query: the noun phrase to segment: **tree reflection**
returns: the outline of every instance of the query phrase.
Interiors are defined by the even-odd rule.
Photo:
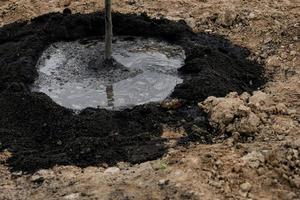
[[[107,97],[108,107],[114,107],[114,100],[113,89],[113,85],[109,85],[107,86],[106,87],[106,95]]]

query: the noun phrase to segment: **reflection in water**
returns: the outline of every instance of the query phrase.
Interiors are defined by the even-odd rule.
[[[181,67],[184,63],[184,52],[181,47],[176,46],[150,39],[142,39],[138,38],[132,41],[126,41],[119,37],[117,42],[113,44],[114,54],[114,58],[119,62],[129,68],[131,72],[126,72],[116,69],[109,69],[109,71],[95,72],[89,68],[91,61],[99,56],[99,52],[104,48],[103,42],[93,41],[87,44],[82,44],[79,42],[60,42],[50,46],[42,55],[37,64],[39,71],[39,77],[36,81],[33,87],[33,91],[40,91],[50,96],[54,101],[63,106],[74,109],[82,109],[88,107],[101,107],[113,109],[118,109],[128,106],[160,101],[164,99],[173,91],[174,87],[183,81],[177,75],[177,69]]]
[[[108,107],[114,107],[114,100],[113,89],[113,85],[108,85],[106,88],[106,94],[108,103],[107,104]]]

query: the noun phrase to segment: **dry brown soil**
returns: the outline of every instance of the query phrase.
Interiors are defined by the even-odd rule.
[[[154,17],[164,17],[174,20],[184,19],[195,31],[201,31],[223,35],[235,44],[248,48],[254,54],[248,59],[255,59],[264,64],[269,81],[261,90],[251,103],[246,95],[239,97],[235,94],[231,94],[225,98],[211,99],[202,104],[211,116],[211,123],[224,129],[232,131],[233,135],[224,142],[212,145],[192,144],[187,147],[172,147],[163,158],[136,165],[120,163],[114,168],[89,167],[84,169],[72,166],[57,166],[52,169],[38,171],[33,175],[10,171],[5,162],[10,155],[9,151],[0,153],[0,199],[139,199],[287,199],[300,199],[300,76],[300,0],[253,0],[249,1],[235,0],[115,0],[113,4],[114,10],[124,13],[138,13],[145,12]],[[67,6],[74,12],[87,13],[103,9],[103,0],[74,0],[70,1],[48,0],[0,0],[0,26],[21,20],[29,19],[50,12],[60,12]],[[242,141],[241,136],[245,128],[251,128],[254,140]],[[182,132],[165,129],[164,137],[174,138],[182,136]],[[236,114],[239,121],[232,123],[225,122],[219,119],[231,118],[228,113]],[[239,108],[232,107],[235,101]]]

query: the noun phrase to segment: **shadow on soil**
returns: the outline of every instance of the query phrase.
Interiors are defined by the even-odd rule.
[[[162,125],[166,124],[172,127],[184,127],[189,135],[179,144],[191,141],[199,141],[203,143],[211,143],[213,138],[217,136],[217,132],[210,127],[206,116],[195,104],[211,95],[218,96],[224,96],[231,91],[253,91],[264,83],[263,76],[263,67],[246,59],[250,52],[246,49],[232,44],[227,40],[220,36],[201,33],[194,33],[183,21],[175,22],[164,19],[151,19],[144,14],[140,15],[128,15],[116,13],[113,17],[115,35],[137,36],[158,38],[181,46],[185,49],[186,55],[185,65],[179,70],[184,82],[176,87],[171,96],[182,99],[185,103],[179,110],[165,110],[157,103],[143,105],[121,111],[112,111],[88,108],[77,114],[56,104],[46,94],[30,92],[30,86],[37,77],[36,63],[45,48],[52,43],[59,41],[68,41],[93,37],[104,37],[104,19],[102,13],[82,14],[63,14],[55,13],[41,16],[27,22],[15,23],[0,28],[0,152],[7,148],[13,155],[6,163],[14,170],[21,170],[31,172],[56,165],[75,165],[83,167],[91,165],[107,164],[112,165],[120,161],[136,163],[158,158],[166,152],[167,148],[164,143],[167,140],[162,138]],[[194,125],[200,128],[195,132]]]

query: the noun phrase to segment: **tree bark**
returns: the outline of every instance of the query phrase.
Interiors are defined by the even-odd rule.
[[[113,35],[112,28],[112,23],[111,8],[112,0],[105,0],[105,58],[106,60],[110,60],[112,56],[112,39]]]

